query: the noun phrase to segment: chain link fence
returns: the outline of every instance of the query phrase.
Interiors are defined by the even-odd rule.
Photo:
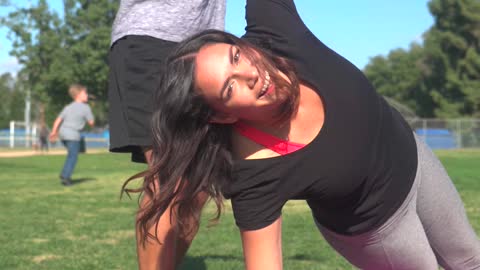
[[[480,119],[447,119],[445,120],[439,119],[406,118],[416,134],[420,136],[433,149],[448,149],[471,148],[480,148]],[[7,129],[0,131],[0,149],[30,148],[36,146],[38,139],[33,131],[27,135],[24,130],[20,130],[13,132]],[[108,130],[100,132],[84,134],[86,139],[87,147],[94,148],[107,148],[109,143]],[[61,143],[57,142],[56,144],[51,145],[51,147],[62,147]]]
[[[37,149],[40,147],[40,133],[37,125],[33,124],[27,129],[23,122],[11,121],[10,128],[0,129],[0,151],[4,150]],[[88,132],[84,132],[81,134],[84,139],[87,148],[109,148],[109,133],[108,129],[102,128],[97,128]],[[54,142],[48,142],[48,148],[63,148],[63,146],[59,139]]]
[[[425,119],[418,118],[414,119],[407,119],[410,125],[417,135],[423,138],[426,143],[433,149],[447,149],[470,148],[480,148],[480,119]]]

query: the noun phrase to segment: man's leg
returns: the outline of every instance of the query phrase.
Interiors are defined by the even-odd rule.
[[[139,227],[136,227],[137,247],[137,251],[139,267],[140,270],[151,270],[155,269],[168,270],[174,270],[181,262],[196,234],[198,230],[198,227],[192,228],[191,233],[186,237],[179,237],[177,225],[174,217],[172,220],[173,224],[170,222],[171,218],[170,213],[172,208],[168,207],[158,222],[157,229],[155,224],[149,229],[149,233],[158,236],[158,241],[152,239],[148,239],[144,243],[142,240],[144,236],[142,234]],[[199,207],[203,207],[208,198],[207,195],[202,193],[198,198]],[[148,196],[143,196],[140,207],[143,207],[149,203],[150,199]],[[144,152],[148,165],[151,161],[151,149]],[[196,224],[194,221],[189,224]],[[159,191],[158,186],[155,190]]]

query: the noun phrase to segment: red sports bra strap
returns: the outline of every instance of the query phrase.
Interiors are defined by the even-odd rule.
[[[256,143],[261,145],[281,155],[285,155],[298,150],[305,146],[305,144],[294,143],[289,141],[280,139],[274,136],[259,130],[246,124],[239,121],[234,124],[235,129],[242,135],[255,142]]]

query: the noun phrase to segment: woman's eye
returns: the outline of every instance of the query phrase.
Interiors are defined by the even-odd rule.
[[[231,98],[233,90],[233,81],[228,87],[226,93],[225,99],[228,100]]]
[[[240,50],[237,49],[234,55],[233,60],[235,64],[238,64],[240,57]]]

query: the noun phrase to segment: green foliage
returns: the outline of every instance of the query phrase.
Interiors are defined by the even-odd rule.
[[[422,45],[413,44],[408,51],[400,50],[394,50],[386,57],[377,56],[365,67],[365,73],[380,93],[403,103],[414,109],[418,115],[425,117],[438,117],[442,118],[461,117],[480,117],[480,2],[475,0],[430,0],[429,8],[435,20],[434,24],[424,35],[424,41]]]
[[[20,79],[24,86],[32,91],[32,99],[37,106],[45,105],[46,119],[51,123],[63,106],[71,101],[67,93],[68,86],[73,83],[80,83],[87,86],[92,96],[97,98],[91,105],[95,115],[97,124],[102,125],[106,123],[106,113],[107,107],[106,100],[107,78],[108,72],[107,57],[110,40],[110,33],[118,3],[118,1],[110,0],[93,1],[85,0],[64,0],[64,16],[61,17],[49,7],[46,0],[39,0],[37,4],[27,8],[23,7],[17,7],[0,21],[10,30],[10,37],[13,42],[13,48],[10,53],[18,59],[22,67],[20,73],[24,75]]]
[[[423,72],[425,68],[422,59],[424,51],[422,47],[418,44],[412,44],[409,51],[402,49],[398,49],[391,51],[387,57],[379,56],[373,57],[365,69],[365,73],[379,93],[387,97],[391,98],[412,109],[416,115],[430,115],[433,113],[434,105],[425,86]]]
[[[427,52],[426,61],[432,65],[439,65],[427,78],[429,87],[436,90],[432,96],[438,106],[435,111],[435,115],[442,117],[455,116],[467,116],[480,115],[480,100],[478,92],[480,92],[480,55],[480,2],[468,0],[453,1],[449,0],[432,0],[429,4],[429,8],[435,19],[435,25],[426,33],[425,46]]]
[[[12,120],[24,120],[24,107],[25,109],[24,96],[25,98],[24,92],[20,86],[9,72],[4,74],[0,75],[0,100],[2,101],[0,104],[0,129],[9,127],[9,122]]]
[[[8,127],[8,124],[10,120],[10,102],[13,90],[11,81],[14,79],[12,77],[10,73],[5,73],[0,76],[0,100],[3,100],[0,104],[0,128],[3,128]]]

